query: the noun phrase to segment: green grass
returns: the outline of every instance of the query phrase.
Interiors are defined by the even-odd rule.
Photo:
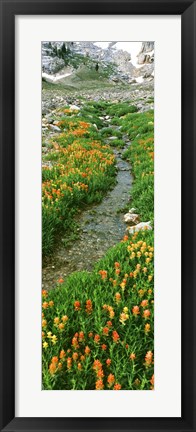
[[[140,216],[142,221],[154,220],[154,113],[151,111],[143,113],[129,114],[121,120],[122,129],[121,130],[127,133],[131,141],[131,146],[124,152],[123,157],[130,161],[132,168],[132,173],[135,178],[131,192],[132,206],[136,208]]]
[[[121,139],[114,139],[116,140],[111,140],[110,142],[110,146],[112,147],[123,148],[125,144],[123,140]]]

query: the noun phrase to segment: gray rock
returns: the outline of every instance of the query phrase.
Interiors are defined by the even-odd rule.
[[[140,64],[144,64],[146,59],[146,55],[142,53],[138,55],[138,62],[139,66]]]
[[[50,127],[50,129],[55,130],[53,131],[61,132],[61,129],[57,126],[51,124]]]

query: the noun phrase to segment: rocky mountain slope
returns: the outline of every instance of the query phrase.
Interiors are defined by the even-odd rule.
[[[49,82],[60,82],[70,76],[74,79],[76,71],[83,71],[85,67],[91,72],[97,67],[110,82],[117,83],[122,82],[127,83],[131,83],[135,82],[140,83],[144,81],[152,81],[154,74],[154,42],[124,42],[63,42],[42,42],[42,73],[43,79]],[[135,53],[137,47],[139,53]]]

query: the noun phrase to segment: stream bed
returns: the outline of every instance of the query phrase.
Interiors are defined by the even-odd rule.
[[[59,278],[65,279],[72,272],[84,270],[91,271],[95,263],[103,257],[108,249],[113,246],[121,240],[125,234],[126,224],[124,221],[124,207],[129,203],[130,197],[130,191],[132,183],[131,167],[129,163],[121,158],[123,153],[130,145],[130,142],[126,134],[123,138],[125,145],[123,149],[114,149],[114,153],[116,157],[117,174],[116,179],[116,186],[106,194],[101,203],[92,205],[81,213],[79,219],[80,233],[79,238],[73,241],[70,246],[64,246],[62,241],[55,251],[55,255],[45,260],[42,272],[42,289],[51,289],[55,287]]]

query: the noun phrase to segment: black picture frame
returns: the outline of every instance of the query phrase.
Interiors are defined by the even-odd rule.
[[[195,190],[196,166],[195,135],[196,123],[195,115],[196,93],[196,0],[155,0],[101,1],[30,0],[0,0],[0,21],[1,37],[0,44],[1,109],[0,182],[0,301],[0,319],[1,325],[0,342],[1,346],[0,365],[0,426],[2,431],[80,431],[84,430],[95,431],[123,430],[132,431],[196,431],[196,370],[195,365],[196,343],[195,314],[196,305],[195,296],[195,249],[196,240],[194,219],[196,207]],[[15,104],[14,71],[15,59],[14,55],[15,15],[64,15],[62,14],[101,15],[113,14],[118,15],[181,15],[182,31],[182,203],[182,416],[178,418],[42,418],[15,418],[15,361],[14,357],[15,347],[15,230],[15,159],[14,126]],[[168,393],[169,391],[169,382],[172,377],[168,377]]]

